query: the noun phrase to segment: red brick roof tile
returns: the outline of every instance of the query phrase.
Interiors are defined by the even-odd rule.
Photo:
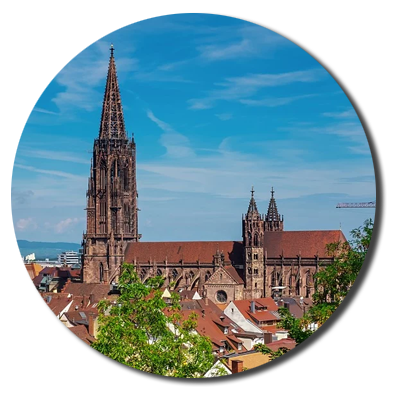
[[[294,258],[299,255],[306,258],[312,258],[318,255],[321,257],[327,257],[326,250],[326,245],[332,243],[340,241],[345,242],[346,238],[341,230],[319,230],[317,231],[293,231],[271,232],[265,232],[265,241],[264,247],[267,253],[267,258],[278,258],[282,255],[287,258]]]
[[[211,264],[213,261],[213,256],[219,251],[225,255],[225,262],[229,262],[234,265],[243,264],[243,247],[241,242],[237,241],[225,241],[205,242],[199,241],[197,242],[137,242],[129,243],[125,252],[125,261],[131,263],[135,263],[145,264],[151,262],[163,263],[167,260],[168,263],[177,264],[182,261],[186,264],[195,264],[199,261],[202,264]]]

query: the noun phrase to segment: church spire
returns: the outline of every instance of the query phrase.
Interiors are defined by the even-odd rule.
[[[281,219],[280,213],[279,215],[274,194],[275,192],[272,186],[271,193],[271,198],[269,204],[268,211],[266,215],[266,230],[269,231],[282,231],[283,229],[283,216]]]
[[[114,57],[114,48],[111,43],[110,51],[110,55],[107,79],[103,103],[99,137],[101,139],[121,138],[126,139],[126,133],[121,100]]]
[[[251,193],[251,197],[248,209],[248,214],[252,213],[254,214],[258,214],[258,211],[255,199],[254,198],[254,188],[252,185]]]

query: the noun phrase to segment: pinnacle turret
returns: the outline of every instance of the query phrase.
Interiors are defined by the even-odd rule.
[[[117,77],[116,67],[114,57],[114,48],[111,44],[108,72],[103,104],[100,128],[99,139],[126,138],[126,134],[121,99]]]
[[[283,217],[280,216],[274,196],[275,191],[274,190],[272,186],[271,193],[271,198],[269,204],[268,211],[266,215],[266,230],[269,231],[282,231],[283,229]]]
[[[247,213],[248,214],[252,213],[253,214],[258,214],[258,211],[255,199],[254,198],[254,188],[252,185],[251,196],[251,197]]]

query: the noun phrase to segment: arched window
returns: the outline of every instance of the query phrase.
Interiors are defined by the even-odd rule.
[[[172,274],[173,279],[175,280],[176,279],[178,275],[178,271],[175,269],[173,269]]]
[[[254,246],[258,246],[259,244],[259,239],[257,234],[255,234],[254,239]]]
[[[248,232],[248,245],[250,245],[251,247],[252,241],[252,236],[250,232]]]
[[[192,281],[194,277],[194,275],[193,271],[190,271],[189,276],[190,280]]]
[[[205,275],[205,281],[209,281],[208,280],[211,276],[211,275],[210,271],[207,271]]]
[[[161,269],[157,269],[157,276],[162,276],[163,274],[162,270]]]
[[[227,301],[227,295],[225,291],[221,290],[216,293],[216,298],[217,302],[222,303],[226,303]]]

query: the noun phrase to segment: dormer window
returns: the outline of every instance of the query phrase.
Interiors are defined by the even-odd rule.
[[[229,331],[228,327],[224,327],[224,333],[226,336],[229,332]]]
[[[240,342],[238,345],[238,349],[239,351],[242,350],[242,345]]]

